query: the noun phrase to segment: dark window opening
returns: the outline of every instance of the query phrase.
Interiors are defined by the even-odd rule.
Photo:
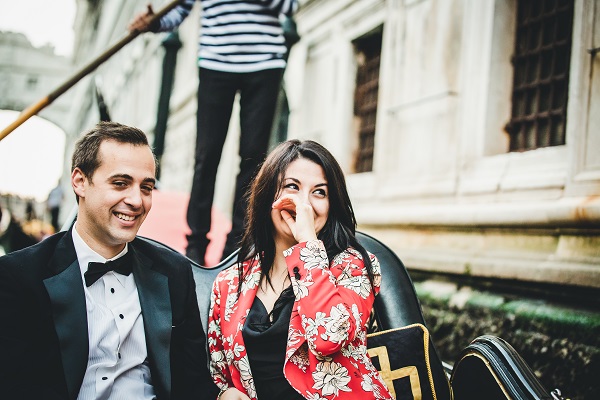
[[[514,73],[512,100],[512,117],[505,130],[510,134],[510,151],[523,151],[538,148],[565,144],[565,136],[567,101],[573,18],[573,0],[520,0],[518,4],[515,52],[513,59]]]
[[[367,172],[373,170],[373,160],[378,96],[380,61],[382,41],[382,26],[375,31],[358,39],[353,42],[355,51],[357,65],[356,82],[354,97],[354,114],[357,120],[358,134],[357,150],[354,162],[354,172]]]

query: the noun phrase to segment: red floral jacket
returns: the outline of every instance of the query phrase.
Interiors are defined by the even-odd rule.
[[[284,252],[292,283],[295,299],[289,327],[284,373],[291,386],[308,400],[343,399],[393,399],[367,354],[366,341],[366,325],[375,299],[360,252],[350,248],[339,254],[330,263],[322,242],[317,240],[298,244]],[[257,396],[242,335],[242,329],[257,292],[260,280],[260,268],[256,261],[241,285],[241,294],[238,300],[238,265],[220,272],[213,285],[208,331],[208,343],[211,357],[210,370],[214,380],[221,389],[234,386],[254,400]],[[379,291],[381,279],[379,262],[372,254],[371,259],[375,276],[375,291]],[[241,268],[250,268],[250,262],[246,261]]]

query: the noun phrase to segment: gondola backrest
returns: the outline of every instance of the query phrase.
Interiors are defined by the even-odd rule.
[[[405,267],[400,259],[391,249],[375,238],[367,234],[358,232],[357,237],[360,243],[370,252],[376,255],[381,265],[382,278],[381,289],[375,301],[374,312],[377,328],[383,330],[397,328],[416,323],[425,325],[420,305],[412,282]],[[203,326],[206,332],[208,325],[208,318],[212,285],[219,272],[235,264],[237,257],[237,251],[213,268],[209,268],[193,264],[193,271],[196,282],[196,292]],[[441,362],[433,345],[430,340],[430,360],[432,373],[438,400],[446,400],[451,398],[448,381]]]

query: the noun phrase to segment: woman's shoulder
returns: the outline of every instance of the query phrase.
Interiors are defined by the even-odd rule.
[[[346,264],[351,263],[359,266],[364,269],[365,265],[363,256],[356,248],[352,247],[348,247],[348,248],[335,256],[331,262],[332,266],[338,264]],[[380,264],[378,258],[371,252],[367,251],[370,261],[371,265],[371,269],[374,275],[380,275]]]
[[[258,259],[251,259],[245,261],[242,263],[237,262],[231,266],[221,271],[217,276],[216,281],[221,282],[225,281],[228,282],[236,281],[239,279],[240,271],[244,271],[242,275],[250,274],[261,267],[259,267]]]
[[[358,249],[357,249],[353,247],[349,247],[343,251],[335,256],[334,258],[337,259],[337,258],[346,259],[350,258],[353,259],[363,260],[363,256]],[[376,262],[378,264],[378,260],[376,256],[372,253],[367,250],[366,251],[372,264]]]

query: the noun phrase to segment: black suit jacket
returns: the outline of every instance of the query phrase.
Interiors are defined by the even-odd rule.
[[[88,339],[86,306],[82,278],[70,231],[56,234],[36,245],[7,255],[0,259],[0,397],[8,399],[76,399],[85,373],[88,359]],[[133,255],[133,273],[138,291],[142,311],[152,382],[159,400],[200,399],[215,399],[217,390],[210,377],[207,367],[205,336],[201,325],[190,264],[186,258],[173,251],[137,238],[128,245]]]

